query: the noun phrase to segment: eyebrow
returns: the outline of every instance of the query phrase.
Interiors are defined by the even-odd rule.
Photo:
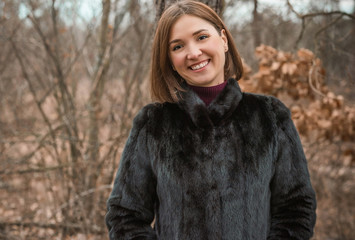
[[[192,35],[194,36],[204,31],[208,31],[208,29],[202,29],[195,31]],[[181,39],[175,39],[171,41],[170,40],[169,45],[170,45],[177,42],[181,41]]]

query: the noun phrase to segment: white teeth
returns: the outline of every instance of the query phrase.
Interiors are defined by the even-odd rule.
[[[208,64],[208,61],[204,61],[206,62],[203,62],[197,65],[191,66],[192,71],[193,70],[197,70],[202,68]]]

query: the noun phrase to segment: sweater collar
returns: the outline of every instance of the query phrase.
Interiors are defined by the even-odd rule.
[[[186,91],[179,92],[181,97],[178,103],[180,108],[184,110],[190,117],[192,121],[197,127],[206,128],[215,126],[220,124],[230,116],[234,111],[238,105],[242,98],[242,93],[238,83],[235,79],[229,79],[226,86],[224,88],[211,103],[207,107],[204,103],[194,91],[185,84],[183,87]]]
[[[228,82],[229,81],[224,81],[224,82],[215,86],[205,87],[198,86],[188,85],[200,98],[200,99],[204,101],[205,105],[208,106],[216,97],[224,88]]]

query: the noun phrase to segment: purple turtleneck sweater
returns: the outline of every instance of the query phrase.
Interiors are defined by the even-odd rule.
[[[189,87],[201,98],[207,107],[210,103],[211,103],[224,88],[226,85],[228,81],[224,81],[224,82],[218,85],[209,87],[205,87],[195,86],[189,85]]]

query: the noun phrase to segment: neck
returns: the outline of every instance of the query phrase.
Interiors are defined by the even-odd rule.
[[[207,107],[213,100],[214,100],[219,93],[223,90],[226,85],[228,81],[224,81],[224,82],[218,85],[209,87],[204,87],[189,85],[189,87],[201,98]]]

